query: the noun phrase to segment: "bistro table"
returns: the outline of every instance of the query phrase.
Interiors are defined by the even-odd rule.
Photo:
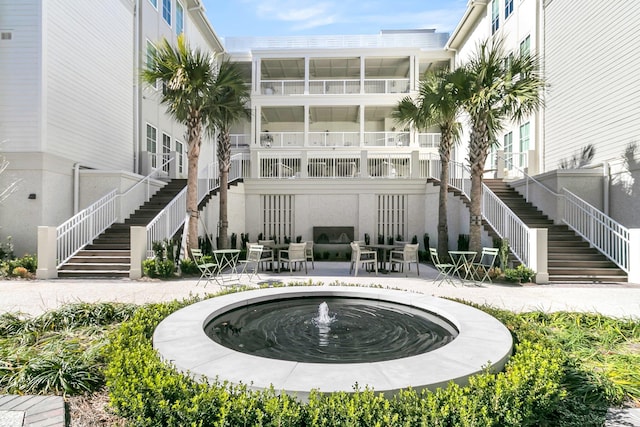
[[[364,245],[365,248],[371,249],[375,249],[378,253],[382,252],[382,257],[378,257],[378,261],[380,265],[378,270],[382,273],[387,273],[391,271],[386,269],[386,264],[388,260],[388,251],[396,249],[400,246],[392,244],[370,244],[368,245]]]
[[[280,267],[279,254],[280,250],[285,250],[289,248],[289,243],[266,243],[264,246],[272,251],[273,255],[272,270],[274,272],[280,272]],[[275,268],[274,265],[274,261],[275,263]]]
[[[215,280],[224,287],[225,283],[225,276],[223,272],[228,269],[230,274],[227,280],[232,281],[234,280],[233,274],[236,280],[239,280],[237,269],[237,262],[239,257],[240,251],[239,249],[223,249],[213,251],[214,258],[217,265],[216,270],[216,275]]]
[[[453,274],[455,274],[459,277],[461,281],[474,279],[473,268],[472,264],[478,252],[472,251],[448,251],[451,257],[454,265]]]

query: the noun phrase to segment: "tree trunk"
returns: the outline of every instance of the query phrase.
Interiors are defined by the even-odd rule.
[[[441,129],[442,137],[439,150],[441,165],[439,197],[438,224],[438,243],[437,247],[439,256],[441,260],[447,260],[449,257],[448,229],[447,208],[448,190],[449,168],[451,149],[451,143],[446,129]]]
[[[194,115],[188,122],[188,175],[187,186],[186,211],[190,218],[187,233],[187,253],[185,257],[190,256],[192,248],[198,248],[198,220],[199,216],[197,195],[198,193],[198,164],[200,151],[201,137],[201,130],[202,126],[198,115]]]
[[[219,249],[225,249],[229,247],[228,224],[228,185],[230,165],[230,153],[231,149],[230,142],[230,138],[228,130],[220,130],[218,137],[218,148],[219,176],[220,180],[219,195],[219,219],[220,223],[219,232]]]
[[[469,157],[471,173],[471,183],[470,224],[470,231],[469,250],[480,253],[482,249],[482,199],[483,193],[482,189],[484,168],[490,144],[487,125],[485,121],[480,121],[474,124],[470,138]]]

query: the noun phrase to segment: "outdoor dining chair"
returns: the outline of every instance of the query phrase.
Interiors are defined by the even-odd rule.
[[[312,265],[312,269],[315,269],[314,262],[314,252],[313,248],[314,246],[314,242],[312,241],[307,241],[306,244],[305,252],[307,261],[311,261]]]
[[[197,267],[201,274],[196,285],[197,286],[203,278],[206,280],[205,285],[212,280],[217,280],[216,278],[218,265],[214,262],[206,262],[204,259],[204,255],[200,249],[191,249],[191,254],[194,261]]]
[[[274,269],[275,256],[274,252],[275,240],[258,240],[258,244],[263,246],[263,250],[261,256],[261,260],[260,265],[261,263],[263,271],[265,271],[264,264],[268,262],[271,264],[271,269]],[[255,243],[250,244],[254,245]]]
[[[444,280],[455,287],[455,283],[451,279],[455,265],[450,263],[444,263],[440,262],[437,250],[434,248],[429,248],[430,256],[435,268],[438,272],[438,276],[433,280],[440,286]]]
[[[301,264],[303,263],[305,268],[305,274],[308,274],[307,267],[306,243],[290,243],[288,249],[279,251],[278,264],[285,263],[288,265],[291,274],[296,263]]]
[[[393,264],[399,264],[399,270],[403,272],[405,265],[407,268],[405,274],[407,277],[409,272],[411,263],[415,263],[418,276],[419,276],[419,267],[418,250],[419,244],[405,244],[402,250],[391,250],[389,257],[390,268],[393,269]]]
[[[494,266],[495,260],[498,255],[499,249],[495,248],[483,247],[480,258],[477,262],[472,264],[472,268],[474,273],[478,280],[482,283],[487,280],[492,283],[491,277],[489,275],[489,271]]]
[[[365,266],[365,268],[367,264],[372,264],[374,268],[376,275],[378,274],[377,259],[377,252],[374,250],[363,250],[357,242],[351,242],[350,244],[352,252],[351,256],[350,273],[355,269],[355,273],[354,276],[357,276],[359,267],[361,264]],[[366,269],[370,272],[370,267]]]
[[[242,269],[239,275],[247,274],[249,278],[250,283],[254,276],[260,278],[258,274],[258,269],[261,262],[261,258],[263,250],[263,245],[252,244],[247,246],[248,248],[246,259],[237,261],[242,265]]]

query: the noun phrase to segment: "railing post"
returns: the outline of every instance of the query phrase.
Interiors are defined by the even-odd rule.
[[[633,283],[640,283],[640,229],[637,228],[633,229],[629,229],[629,236],[628,273],[628,282]]]
[[[361,152],[360,167],[360,178],[368,178],[369,176],[368,163],[368,151],[366,150],[362,150]]]
[[[547,229],[542,228],[540,229],[531,229],[529,239],[529,268],[533,269],[536,273],[534,279],[537,284],[546,284],[549,282],[548,265],[548,233]]]
[[[131,226],[130,257],[130,269],[129,278],[135,280],[142,278],[142,261],[146,259],[147,241],[146,227],[138,226]]]
[[[38,263],[36,273],[36,279],[50,279],[58,277],[57,266],[57,232],[55,226],[38,226],[37,233],[37,251]]]
[[[420,177],[420,154],[418,150],[413,150],[412,152],[411,150],[410,165],[411,165],[410,172],[410,177],[413,179],[419,179]]]
[[[496,176],[495,174],[496,179],[503,179],[505,176],[505,166],[504,151],[502,150],[498,150],[497,153],[497,157]]]

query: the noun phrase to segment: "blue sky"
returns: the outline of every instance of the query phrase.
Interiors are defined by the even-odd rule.
[[[400,29],[433,28],[440,32],[452,32],[463,15],[466,8],[467,0],[331,0],[203,0],[208,17],[219,37],[250,36],[263,36],[372,34],[376,34],[385,29]]]

